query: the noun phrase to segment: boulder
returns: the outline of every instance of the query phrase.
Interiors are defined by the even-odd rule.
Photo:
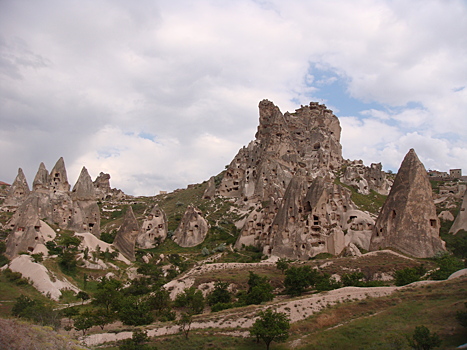
[[[187,209],[183,217],[179,226],[174,233],[173,238],[174,242],[175,242],[182,247],[192,247],[198,245],[203,242],[207,234],[208,230],[208,225],[207,221],[203,217],[201,211],[190,205]]]
[[[371,239],[370,250],[376,250],[388,248],[393,248],[412,256],[422,258],[432,257],[437,253],[445,250],[445,243],[439,238],[439,229],[440,225],[432,195],[432,190],[426,170],[413,149],[411,149],[404,158],[388,197],[383,206],[376,222]]]

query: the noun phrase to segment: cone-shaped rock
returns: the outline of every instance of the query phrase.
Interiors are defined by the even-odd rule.
[[[31,194],[18,209],[10,224],[12,228],[12,231],[7,239],[6,248],[6,256],[12,259],[22,252],[32,252],[39,241],[40,237],[40,227],[41,225],[38,214],[38,197]]]
[[[216,190],[215,181],[215,177],[213,176],[209,179],[207,187],[203,195],[203,198],[206,199],[210,199],[214,198]]]
[[[208,230],[208,224],[206,220],[202,217],[202,213],[197,209],[189,205],[180,224],[176,231],[174,233],[173,240],[179,245],[183,247],[192,247],[197,245],[203,242],[207,234]]]
[[[119,229],[115,238],[113,244],[125,257],[131,261],[135,261],[135,244],[139,231],[139,227],[135,216],[131,206],[129,206],[124,215],[123,223]]]
[[[94,185],[90,176],[86,168],[83,167],[79,177],[74,187],[73,188],[71,196],[73,200],[96,200],[96,195]]]
[[[33,191],[47,192],[49,189],[49,185],[50,181],[49,174],[43,162],[41,162],[33,182]]]
[[[144,221],[141,228],[138,236],[137,241],[138,246],[144,249],[154,248],[165,240],[167,236],[167,220],[165,212],[156,205],[151,211]]]
[[[18,173],[4,201],[3,205],[10,206],[20,206],[24,202],[30,191],[27,182],[26,178],[21,168],[19,168]]]
[[[61,191],[68,192],[70,189],[70,184],[68,183],[67,174],[63,157],[61,157],[57,162],[54,167],[50,173],[50,181],[49,179],[50,188],[54,191]]]
[[[421,258],[432,257],[438,252],[445,250],[445,245],[439,236],[439,221],[432,196],[432,191],[426,170],[412,148],[404,158],[387,199],[382,208],[374,228],[370,245],[370,250],[375,250],[387,248],[395,248],[406,254]]]
[[[449,232],[455,234],[459,231],[462,230],[467,231],[467,192],[466,190],[460,210]]]

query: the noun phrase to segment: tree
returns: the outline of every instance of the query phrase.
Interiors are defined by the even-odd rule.
[[[287,259],[285,258],[279,258],[277,262],[276,263],[276,268],[282,271],[282,273],[286,273],[285,272],[288,268],[289,267],[289,263]]]
[[[76,295],[76,297],[82,300],[82,304],[85,302],[83,301],[90,299],[90,298],[89,294],[83,291],[79,291]]]
[[[177,323],[180,327],[180,331],[184,334],[186,339],[188,339],[188,335],[191,327],[192,319],[192,314],[187,313],[183,313],[182,312],[181,317],[177,322]]]
[[[95,325],[94,323],[94,319],[92,313],[88,310],[87,310],[77,315],[74,319],[74,326],[75,330],[84,332],[83,333],[83,337],[85,335],[87,330]]]
[[[153,322],[154,320],[149,303],[141,297],[133,296],[129,296],[122,299],[119,304],[118,314],[118,318],[126,325],[131,325],[136,326],[149,324]]]
[[[284,341],[288,338],[288,334],[290,327],[290,322],[285,313],[276,312],[271,309],[266,309],[268,310],[258,312],[258,318],[255,322],[250,330],[250,334],[258,339],[262,339],[265,343],[268,350],[272,341],[280,342]]]
[[[301,266],[299,267],[292,267],[288,268],[285,272],[286,276],[284,282],[287,294],[293,296],[298,296],[302,294],[307,288],[313,285],[318,281],[319,277],[319,272],[313,269],[309,266]]]
[[[444,280],[448,278],[451,274],[459,270],[464,268],[464,265],[461,259],[449,254],[450,253],[446,253],[436,258],[436,262],[440,268],[434,272],[429,276],[436,280]]]
[[[148,350],[153,348],[151,347],[146,344],[150,339],[148,335],[147,336],[147,331],[144,331],[140,329],[136,329],[133,333],[132,338],[121,341],[118,349],[121,350]]]
[[[433,349],[441,345],[441,341],[439,337],[436,333],[431,334],[430,330],[424,326],[417,326],[414,332],[411,337],[409,335],[407,338],[410,347],[415,350],[428,350]]]
[[[103,277],[99,283],[97,287],[98,290],[94,293],[94,298],[93,303],[101,306],[105,307],[108,313],[112,309],[118,309],[118,304],[122,297],[121,289],[122,287],[122,283],[116,279]]]
[[[419,281],[420,279],[426,272],[424,265],[420,265],[420,266],[413,268],[406,268],[399,270],[396,271],[394,276],[395,278],[395,282],[396,286],[401,286],[409,284],[416,281]]]
[[[219,303],[228,303],[230,302],[232,298],[231,294],[228,290],[229,284],[228,282],[225,282],[217,281],[214,286],[214,290],[208,295],[207,300],[209,305],[212,306]]]
[[[99,326],[102,330],[104,329],[105,325],[112,323],[115,319],[116,318],[114,313],[113,312],[109,312],[105,309],[101,308],[97,308],[92,311],[92,315],[93,321],[94,324]]]
[[[249,288],[246,294],[240,296],[240,302],[247,305],[256,304],[260,304],[263,302],[273,300],[274,294],[272,293],[273,289],[266,276],[260,276],[250,271],[249,274],[249,278],[248,282]]]
[[[200,314],[204,309],[205,301],[202,292],[194,287],[184,289],[183,293],[178,294],[176,298],[174,303],[176,307],[184,307],[188,309],[188,313],[192,314]]]
[[[354,272],[347,274],[343,274],[342,278],[341,279],[343,286],[356,286],[358,287],[366,285],[364,284],[366,283],[361,280],[366,276],[361,272]]]

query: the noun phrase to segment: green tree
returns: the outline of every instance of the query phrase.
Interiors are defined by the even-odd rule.
[[[85,302],[83,301],[90,299],[90,298],[89,294],[83,291],[79,291],[76,295],[77,298],[82,300],[82,304]]]
[[[102,308],[97,308],[93,310],[92,310],[91,314],[92,314],[93,323],[98,326],[103,330],[105,326],[106,325],[111,323],[116,319],[115,315],[116,314],[112,312],[108,312],[106,309]]]
[[[249,287],[247,293],[240,296],[240,304],[250,305],[253,304],[260,304],[263,302],[270,301],[274,299],[273,288],[266,276],[260,276],[250,271],[248,283]]]
[[[92,311],[87,310],[83,312],[74,317],[74,329],[78,331],[82,331],[83,333],[83,337],[86,333],[86,331],[95,325],[94,320],[94,318],[91,312]]]
[[[127,296],[120,300],[119,306],[117,314],[119,319],[126,325],[130,325],[137,326],[149,324],[153,322],[154,320],[148,301],[140,297],[134,296]]]
[[[436,280],[444,280],[448,278],[451,274],[459,270],[464,268],[464,264],[462,260],[448,253],[445,253],[436,258],[435,260],[438,265],[439,269],[433,272],[430,277]]]
[[[147,336],[147,331],[144,331],[140,329],[136,329],[133,333],[132,338],[121,341],[118,349],[121,350],[146,350],[155,349],[154,347],[150,347],[149,345],[144,343],[148,343],[150,339],[148,335]]]
[[[192,314],[197,314],[201,313],[204,309],[205,301],[202,292],[194,287],[189,287],[191,288],[186,288],[183,292],[178,294],[176,298],[174,303],[176,307],[184,307],[188,309],[188,313]]]
[[[103,277],[97,286],[97,290],[94,294],[93,304],[103,306],[109,313],[111,309],[117,310],[119,302],[123,296],[121,291],[122,287],[122,283],[116,279]]]
[[[320,273],[317,270],[313,269],[309,266],[304,266],[296,267],[292,266],[285,271],[286,276],[284,281],[285,291],[288,295],[295,296],[301,295],[309,286],[315,285],[319,278]]]
[[[409,284],[416,281],[419,281],[421,278],[426,272],[426,270],[423,264],[422,265],[412,268],[406,268],[399,270],[396,271],[394,276],[395,278],[395,282],[396,286],[401,286]]]
[[[289,263],[287,259],[285,258],[279,258],[277,262],[276,263],[276,268],[282,271],[282,273],[286,273],[285,272],[289,267]]]
[[[180,331],[184,334],[186,339],[188,339],[188,335],[191,328],[192,320],[192,314],[188,313],[182,313],[180,318],[177,322],[177,323],[180,327]]]
[[[356,286],[358,287],[363,286],[366,284],[363,280],[365,276],[362,272],[354,272],[347,274],[343,274],[341,280],[343,286]]]
[[[226,282],[217,281],[214,286],[214,288],[212,292],[207,296],[207,300],[209,305],[212,306],[219,303],[230,303],[232,298],[232,296],[228,289],[230,283]]]
[[[431,334],[430,330],[424,326],[417,326],[412,336],[407,337],[408,342],[410,347],[415,350],[428,350],[433,349],[441,345],[441,341],[439,337],[436,333]]]
[[[288,338],[290,326],[290,322],[285,313],[276,312],[271,309],[266,309],[268,310],[258,312],[258,318],[255,322],[250,330],[250,334],[258,339],[262,339],[265,343],[268,350],[272,341],[281,342],[285,341]]]

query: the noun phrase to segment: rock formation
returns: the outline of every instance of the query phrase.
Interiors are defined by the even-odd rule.
[[[439,220],[436,214],[436,210],[432,196],[432,191],[426,170],[412,148],[404,158],[387,199],[382,208],[374,228],[370,246],[371,251],[386,248],[395,248],[406,254],[421,258],[432,257],[438,252],[445,250],[444,243],[439,236]]]
[[[449,232],[455,234],[461,230],[467,231],[467,190],[464,195],[460,210],[457,216],[456,217],[454,222]]]
[[[365,195],[369,195],[371,190],[375,191],[383,195],[388,195],[392,184],[392,182],[387,178],[386,174],[382,169],[381,163],[372,163],[369,167],[365,166],[361,160],[356,161],[347,161],[343,175],[340,180],[344,184],[357,188],[358,192]]]
[[[144,249],[154,248],[165,240],[167,236],[167,220],[165,212],[156,205],[151,211],[145,220],[144,220],[137,238],[137,245]]]
[[[83,167],[79,177],[73,189],[71,194],[71,198],[75,201],[94,201],[96,198],[96,194],[93,183],[87,169]]]
[[[203,242],[207,234],[208,230],[208,225],[207,221],[203,217],[201,211],[192,206],[188,206],[188,207],[181,221],[179,226],[174,233],[173,238],[174,242],[175,242],[182,247],[192,247],[197,245]]]
[[[213,176],[208,180],[208,184],[203,196],[204,199],[212,199],[215,195],[216,194],[215,177]]]
[[[333,183],[331,179],[318,177],[309,186],[305,177],[294,177],[289,184],[281,203],[277,208],[273,205],[259,211],[253,211],[250,215],[236,244],[237,247],[251,245],[262,248],[265,254],[296,259],[308,259],[320,253],[340,254],[347,244],[354,243],[368,250],[371,234],[371,230],[374,224],[373,220],[369,215],[359,211],[350,199],[350,191],[339,185]]]
[[[135,244],[139,231],[139,227],[135,216],[131,206],[129,206],[126,211],[124,216],[123,223],[119,229],[115,238],[113,244],[125,257],[131,261],[135,261]]]
[[[68,192],[70,191],[70,184],[68,183],[67,174],[63,157],[59,159],[50,173],[49,184],[50,188],[55,192],[57,191]]]
[[[21,205],[27,197],[30,191],[27,181],[22,169],[18,168],[18,173],[5,199],[4,204],[6,206],[17,206]]]
[[[33,191],[40,192],[47,192],[49,191],[50,179],[49,174],[43,162],[41,162],[40,165],[33,182]]]
[[[110,194],[111,196],[112,190],[110,184],[110,174],[108,174],[101,172],[94,182],[94,186],[97,197],[102,200],[106,199]]]
[[[304,176],[311,180],[318,176],[327,176],[332,171],[340,168],[342,161],[340,138],[341,127],[338,120],[326,106],[315,103],[300,108],[293,113],[282,114],[278,107],[268,100],[264,100],[259,103],[260,122],[255,140],[246,147],[242,148],[228,167],[218,190],[219,195],[239,198],[245,201],[276,201],[284,196],[285,191],[291,179],[295,176]]]

